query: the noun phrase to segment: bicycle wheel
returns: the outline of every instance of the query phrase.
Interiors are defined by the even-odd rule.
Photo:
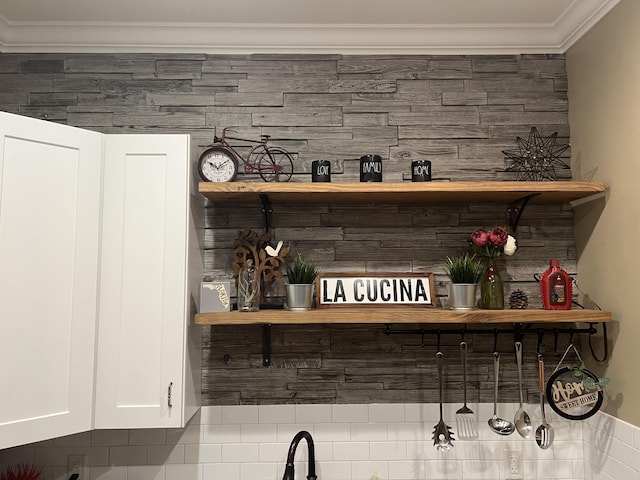
[[[293,173],[293,158],[286,150],[280,147],[267,147],[266,151],[261,156],[258,163],[259,174],[265,182],[285,182],[290,180]]]

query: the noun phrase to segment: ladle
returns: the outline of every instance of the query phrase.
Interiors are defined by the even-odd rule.
[[[513,433],[515,429],[514,424],[507,420],[498,417],[497,413],[498,389],[499,373],[500,355],[497,351],[493,353],[494,359],[494,409],[492,418],[488,422],[491,429],[496,433],[502,435],[509,435]]]
[[[522,342],[515,342],[516,358],[518,374],[518,385],[519,389],[520,405],[514,416],[514,423],[520,436],[526,439],[530,437],[532,430],[532,425],[530,417],[524,409],[523,404],[522,375]]]
[[[538,426],[535,432],[535,437],[537,445],[542,449],[548,449],[554,441],[554,431],[552,426],[547,423],[546,419],[544,406],[545,400],[544,361],[542,355],[538,353],[538,375],[540,395],[540,401],[542,424]]]

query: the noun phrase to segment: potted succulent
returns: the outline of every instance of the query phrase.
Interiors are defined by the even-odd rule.
[[[285,286],[288,310],[299,311],[305,311],[311,309],[313,302],[314,283],[318,273],[314,260],[305,258],[301,253],[298,253],[294,260],[286,264],[287,280]]]
[[[450,307],[454,310],[473,310],[475,307],[475,302],[477,286],[481,278],[483,270],[481,262],[477,260],[475,254],[466,253],[452,257],[447,256],[444,266],[452,282],[448,286]]]

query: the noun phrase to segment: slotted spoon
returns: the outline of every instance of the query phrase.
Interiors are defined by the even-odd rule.
[[[444,421],[443,416],[443,370],[442,366],[444,353],[438,351],[436,355],[439,384],[439,399],[440,397],[439,408],[440,417],[439,421],[434,428],[433,437],[433,443],[439,451],[449,451],[453,446],[453,442],[454,438],[450,428]]]
[[[464,405],[456,411],[456,422],[458,438],[460,439],[467,440],[475,439],[478,437],[478,433],[476,425],[476,418],[474,412],[467,405],[467,343],[463,341],[460,344],[463,375],[463,397]]]

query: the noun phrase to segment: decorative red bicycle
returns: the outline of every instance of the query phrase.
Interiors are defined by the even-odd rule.
[[[258,173],[264,181],[269,182],[289,181],[293,173],[293,157],[288,151],[281,147],[267,145],[270,135],[261,135],[261,139],[257,140],[228,136],[227,132],[237,133],[231,127],[223,128],[222,137],[214,136],[214,143],[206,148],[200,157],[198,164],[201,177],[206,181],[217,182],[228,182],[234,180],[238,172],[238,159],[242,160],[244,167],[244,173]],[[235,140],[255,144],[245,157],[233,146],[227,140]]]

